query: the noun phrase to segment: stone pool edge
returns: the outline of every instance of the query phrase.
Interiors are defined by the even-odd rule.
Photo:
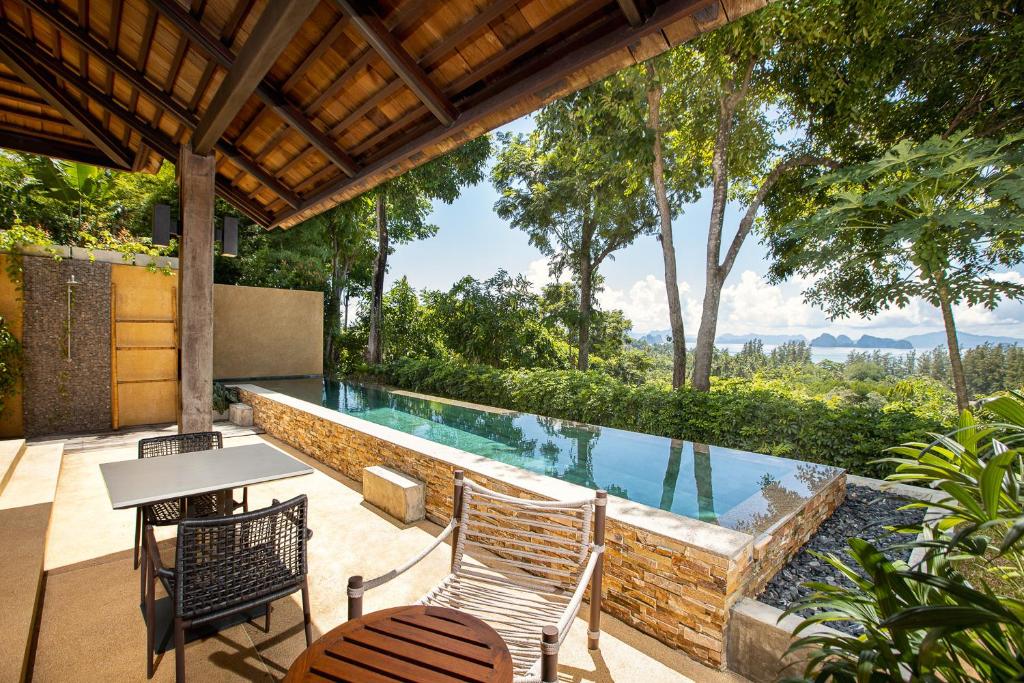
[[[732,606],[742,597],[755,594],[779,570],[841,502],[845,487],[845,473],[841,473],[802,507],[777,521],[769,532],[753,536],[611,496],[609,504],[604,608],[628,624],[712,667],[726,667],[726,630]],[[430,441],[251,384],[236,384],[242,401],[253,406],[255,424],[266,432],[358,482],[365,466],[387,465],[427,483],[426,508],[428,517],[444,524],[450,515],[453,469],[464,469],[470,477],[500,492],[528,497],[575,499],[590,493],[589,489]]]

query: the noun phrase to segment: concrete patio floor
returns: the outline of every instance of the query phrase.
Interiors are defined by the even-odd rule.
[[[35,681],[145,681],[145,627],[139,608],[139,575],[131,567],[135,511],[112,511],[98,467],[100,463],[136,457],[135,439],[148,435],[140,432],[131,438],[81,437],[67,440],[45,551],[45,588],[32,670]],[[306,462],[316,470],[312,475],[254,486],[249,489],[251,510],[304,493],[309,497],[310,528],[315,532],[309,547],[310,584],[314,638],[345,621],[347,577],[353,573],[371,577],[395,567],[425,546],[440,527],[428,522],[405,526],[363,503],[359,485],[266,435],[226,433],[225,446],[264,441]],[[734,674],[708,669],[605,614],[600,651],[586,650],[586,622],[577,618],[560,655],[560,680],[568,682],[692,681],[697,683],[740,682],[746,680]],[[186,672],[190,681],[280,680],[304,646],[299,599],[298,594],[275,603],[270,634],[245,623],[204,641],[192,643],[186,648]],[[366,595],[366,611],[413,602],[447,572],[451,550],[443,545],[412,571]],[[158,660],[155,681],[174,680],[174,653]],[[174,527],[158,529],[158,538],[172,544]]]

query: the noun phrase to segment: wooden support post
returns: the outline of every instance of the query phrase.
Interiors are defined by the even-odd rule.
[[[559,632],[556,626],[549,625],[542,628],[541,657],[541,679],[543,683],[557,683],[558,654],[559,646]]]
[[[359,574],[348,578],[348,600],[347,604],[348,614],[348,620],[358,619],[362,616],[363,610],[363,578]]]
[[[600,555],[596,562],[592,576],[588,636],[588,649],[597,650],[599,644],[604,552],[607,503],[607,492],[599,489],[596,494],[596,501],[594,523],[594,536],[593,541],[596,553],[600,549]]]
[[[464,470],[455,470],[454,475],[453,506],[453,518],[458,523],[454,529],[451,542],[451,566],[454,571],[458,543],[460,536],[460,527],[458,524],[461,520],[464,502]]]
[[[179,299],[180,333],[180,404],[179,433],[212,431],[213,306],[213,254],[215,167],[213,155],[200,156],[194,153],[189,145],[181,145],[177,167],[182,225],[179,250]]]

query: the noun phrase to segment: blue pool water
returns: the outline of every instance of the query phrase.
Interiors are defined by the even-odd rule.
[[[687,517],[752,533],[760,531],[803,503],[838,474],[840,470],[826,466],[714,446],[707,446],[668,438],[500,410],[483,410],[444,400],[347,382],[324,382],[317,380],[260,381],[261,386],[425,439],[593,489],[605,488],[610,494]]]

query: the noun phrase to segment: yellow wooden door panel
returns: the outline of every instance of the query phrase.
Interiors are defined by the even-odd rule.
[[[177,275],[126,265],[113,265],[112,270],[112,323],[114,414],[115,424],[120,427],[135,425],[172,422],[177,419],[178,390],[177,385],[176,317]]]
[[[175,315],[175,306],[174,295],[177,282],[177,273],[166,274],[161,271],[153,272],[141,267],[113,265],[111,277],[115,292],[114,301],[117,321],[136,320],[157,320],[172,321]]]
[[[177,380],[177,355],[175,350],[132,350],[118,349],[117,354],[117,380],[119,385],[129,382],[134,382],[148,380]]]
[[[174,380],[166,382],[152,382],[121,384],[118,388],[119,394],[119,413],[122,426],[175,422],[177,418],[177,384]]]
[[[176,343],[174,322],[160,323],[116,322],[116,343],[118,349],[125,349],[131,347],[157,347],[174,348]]]

